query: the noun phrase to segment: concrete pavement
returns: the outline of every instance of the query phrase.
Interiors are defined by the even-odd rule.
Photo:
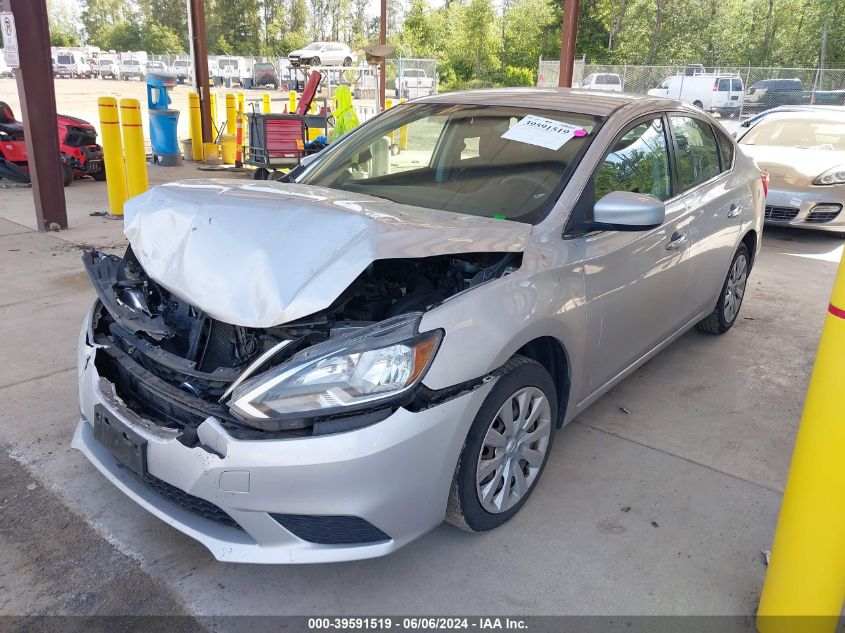
[[[765,570],[760,550],[769,548],[802,401],[842,242],[835,236],[783,230],[768,230],[737,326],[723,338],[690,332],[609,393],[558,435],[546,474],[524,511],[501,530],[474,536],[445,525],[388,558],[354,563],[295,567],[248,566],[217,563],[201,546],[144,512],[110,485],[68,444],[78,417],[75,380],[75,345],[81,319],[93,296],[78,259],[84,245],[122,249],[120,223],[87,215],[90,210],[105,209],[105,184],[85,181],[68,188],[71,230],[37,235],[27,189],[0,189],[0,263],[0,344],[6,361],[0,368],[0,395],[4,399],[0,439],[11,457],[83,524],[92,528],[186,612],[203,615],[242,614],[748,614],[753,612]],[[2,613],[38,613],[43,607],[23,596],[2,606]],[[41,565],[61,565],[61,550],[53,556],[41,556]],[[151,169],[151,181],[161,181],[173,174]],[[197,174],[191,166],[177,173],[180,177]]]

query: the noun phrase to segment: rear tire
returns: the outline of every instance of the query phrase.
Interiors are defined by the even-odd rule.
[[[267,180],[270,173],[266,168],[260,167],[254,171],[253,176],[253,180]]]
[[[101,182],[106,181],[107,178],[104,167],[103,170],[99,171],[92,174],[92,178],[96,181]]]
[[[696,327],[699,331],[716,335],[724,334],[732,327],[738,316],[745,293],[748,275],[750,268],[750,262],[748,250],[745,244],[741,244],[737,250],[732,261],[717,304],[713,312],[698,323]]]
[[[67,187],[71,185],[74,179],[73,171],[70,165],[65,161],[63,160],[61,161],[62,169],[63,186]]]
[[[703,104],[701,101],[698,100],[694,101],[693,104],[691,104],[699,108],[703,108]]]
[[[557,391],[550,375],[541,364],[522,356],[514,356],[497,373],[499,379],[479,409],[467,435],[454,475],[447,506],[446,520],[459,528],[473,532],[489,531],[505,523],[517,513],[530,496],[541,476],[552,448],[558,412]]]
[[[346,57],[343,61],[343,66],[346,67],[350,67],[352,64],[352,60],[350,57]]]

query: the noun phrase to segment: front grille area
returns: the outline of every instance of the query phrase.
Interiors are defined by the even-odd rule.
[[[182,509],[195,515],[225,526],[242,530],[241,526],[225,512],[213,503],[189,494],[178,488],[150,474],[140,476],[128,469],[123,470],[129,472],[148,488],[158,495],[173,503]]]
[[[276,514],[271,513],[270,516],[285,528],[299,538],[312,543],[332,545],[343,544],[360,544],[380,542],[391,540],[388,535],[362,518],[354,516],[334,515],[326,515],[322,516],[312,515]]]
[[[795,207],[770,206],[768,204],[765,208],[765,221],[782,222],[789,222],[795,219],[800,211]]]
[[[805,221],[809,223],[816,223],[820,224],[830,222],[837,218],[841,210],[841,206],[838,208],[832,205],[820,205],[820,207],[816,207],[824,210],[812,210]]]

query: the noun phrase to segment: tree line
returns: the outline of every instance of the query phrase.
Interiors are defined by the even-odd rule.
[[[577,54],[594,63],[662,64],[701,63],[707,66],[770,66],[815,67],[819,61],[823,31],[827,31],[825,55],[827,67],[845,67],[845,0],[581,0]],[[533,84],[539,57],[558,58],[563,4],[562,0],[399,0],[388,0],[388,39],[403,57],[436,58],[441,82],[446,88]],[[209,53],[269,56],[281,56],[312,41],[330,39],[357,47],[378,41],[379,18],[368,15],[369,0],[205,0]],[[80,0],[78,20],[60,8],[51,11],[51,34],[55,45],[92,44],[107,50],[145,50],[152,53],[178,53],[188,50],[185,0]]]

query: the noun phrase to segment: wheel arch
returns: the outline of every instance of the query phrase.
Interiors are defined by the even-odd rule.
[[[752,228],[746,232],[741,241],[741,243],[745,245],[749,253],[749,270],[753,267],[756,258],[758,238],[756,230]]]
[[[571,384],[571,365],[566,348],[557,338],[550,336],[540,336],[526,343],[516,351],[515,355],[525,356],[541,364],[549,373],[557,389],[558,405],[557,428],[561,428],[565,419],[570,396]]]

